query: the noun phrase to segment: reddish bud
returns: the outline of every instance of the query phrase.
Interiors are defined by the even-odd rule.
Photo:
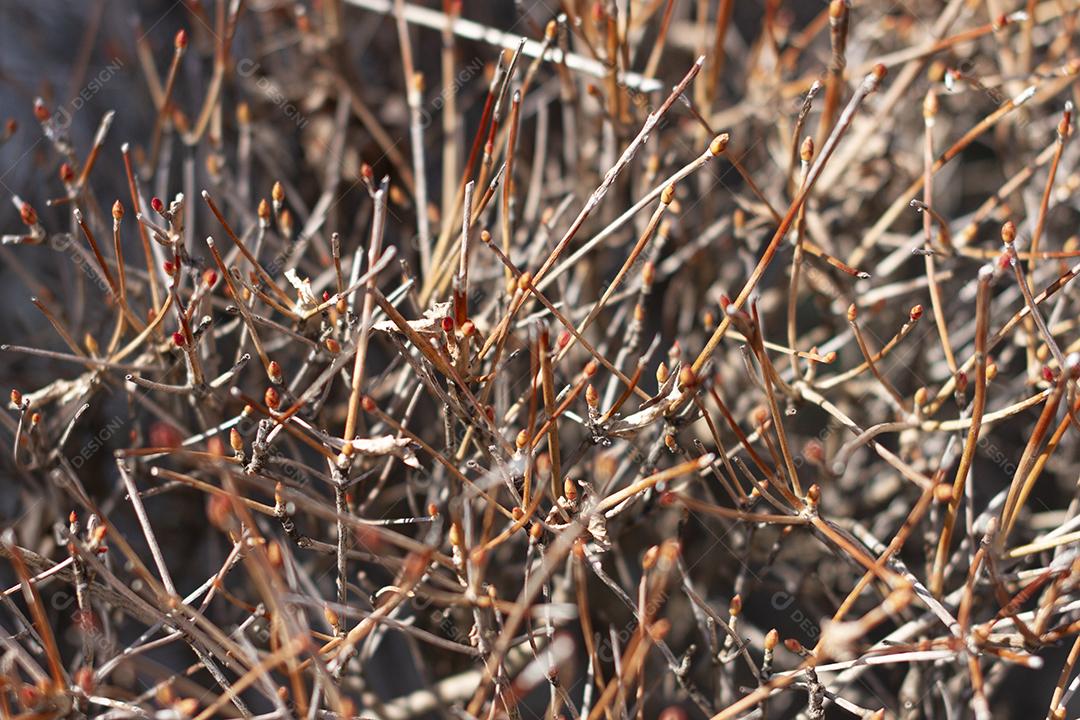
[[[181,29],[176,34],[174,38],[174,47],[178,50],[182,50],[187,47],[188,41],[187,33],[185,29]]]
[[[174,344],[178,347],[184,347],[186,344],[186,338],[183,332],[179,331],[175,331],[172,336]]]
[[[28,203],[24,202],[20,207],[20,216],[23,223],[28,227],[32,227],[38,224],[38,217],[35,210]]]
[[[44,123],[50,119],[50,113],[48,109],[41,98],[35,98],[33,111],[35,116],[39,122]]]
[[[151,207],[154,211],[160,214],[164,212],[164,205],[161,199],[155,196],[150,200]]]

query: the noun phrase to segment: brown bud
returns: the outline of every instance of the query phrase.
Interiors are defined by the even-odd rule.
[[[1011,221],[1007,221],[1002,225],[1001,232],[1001,237],[1003,242],[1008,245],[1014,242],[1016,235],[1016,225]]]
[[[642,268],[642,285],[647,288],[653,285],[655,278],[655,264],[650,260],[645,262]]]
[[[659,557],[660,550],[659,546],[654,545],[647,549],[642,559],[642,568],[647,571],[654,567]]]
[[[934,487],[934,497],[937,502],[942,503],[950,503],[953,499],[953,487],[947,483],[940,483]]]
[[[925,120],[932,121],[938,112],[939,108],[939,102],[936,94],[931,88],[927,93],[924,99],[923,108],[923,115]]]
[[[724,152],[730,139],[728,133],[724,133],[717,136],[710,142],[709,150],[713,157],[718,156]]]
[[[38,224],[38,217],[35,210],[29,203],[23,202],[19,209],[22,222],[28,227],[32,227]]]
[[[661,362],[657,368],[656,373],[656,378],[658,385],[663,385],[667,380],[669,376],[669,371],[665,363]]]
[[[518,289],[523,292],[527,291],[532,282],[532,273],[527,271],[522,273],[518,279]]]

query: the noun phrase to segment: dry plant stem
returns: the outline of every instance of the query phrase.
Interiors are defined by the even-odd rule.
[[[542,328],[539,335],[538,351],[540,362],[541,384],[544,411],[549,419],[547,424],[548,450],[551,463],[551,471],[550,485],[552,498],[561,497],[563,488],[562,478],[558,423],[555,413],[555,394],[554,379],[552,371],[552,351],[546,329]]]
[[[732,307],[739,310],[750,296],[768,266],[791,226],[808,195],[812,190],[821,172],[852,120],[858,108],[869,94],[877,89],[884,76],[884,68],[879,68],[865,78],[843,112],[820,154],[808,173],[806,183],[792,203],[747,281],[738,295],[732,302]],[[692,365],[694,373],[699,373],[714,352],[730,326],[730,319],[726,315]]]
[[[936,173],[947,163],[958,155],[980,136],[995,125],[1009,113],[1025,104],[1032,96],[1036,89],[1033,85],[1019,95],[1006,101],[969,130],[940,155],[933,163],[930,170],[931,175]],[[852,256],[852,265],[859,266],[871,246],[875,245],[896,219],[914,194],[923,188],[926,176],[925,172],[910,184],[897,198],[868,231]]]
[[[499,61],[491,80],[482,113],[480,124],[475,134],[453,205],[449,213],[444,208],[440,235],[433,253],[433,267],[438,268],[447,260],[446,256],[450,249],[450,241],[456,220],[463,207],[464,194],[467,186],[471,180],[475,163],[494,110],[498,84],[505,69],[503,65],[503,56],[500,54]],[[437,275],[433,274],[424,280],[424,285],[420,295],[422,305],[428,301],[437,284]]]
[[[853,313],[849,313],[849,323],[860,351],[864,358],[864,365],[868,367],[880,386],[887,394],[898,411],[905,414],[908,412],[908,402],[903,398],[892,384],[877,367],[874,356],[870,351],[864,336]]]
[[[360,321],[360,328],[356,343],[357,348],[352,373],[349,400],[343,439],[347,443],[356,436],[356,424],[360,406],[361,393],[367,358],[367,352],[371,329],[373,312],[376,301],[375,295],[377,276],[371,275],[368,279]],[[367,257],[368,268],[373,268],[381,255],[387,205],[386,189],[387,181],[385,179],[373,199],[374,213]]]
[[[193,130],[183,136],[184,143],[189,146],[196,145],[208,128],[214,112],[217,107],[226,72],[228,68],[229,51],[243,6],[243,0],[238,0],[231,5],[227,21],[224,6],[219,4],[214,35],[217,44],[215,49],[213,73],[209,83],[201,110],[194,124]]]
[[[540,283],[592,212],[600,203],[621,173],[631,162],[639,149],[649,137],[658,123],[699,73],[704,61],[704,56],[698,59],[657,110],[650,113],[639,132],[622,153],[615,165],[606,172],[601,183],[592,193],[573,222],[542,265],[534,274],[535,282]]]
[[[139,494],[130,473],[124,465],[122,459],[117,459],[117,465],[129,499],[135,512],[166,592],[171,596],[176,596],[177,593],[167,566]]]
[[[643,74],[644,78],[651,78],[655,77],[667,38],[673,12],[675,8],[676,0],[667,0],[658,31],[656,39],[646,62]]]
[[[1064,378],[1058,378],[1054,383],[1046,402],[1026,445],[1010,484],[1008,496],[1002,511],[1000,525],[1001,529],[996,538],[999,553],[1004,546],[1026,501],[1036,477],[1029,474],[1033,464],[1036,460],[1036,449],[1040,447],[1048,429],[1055,416],[1066,385]]]
[[[246,325],[257,353],[268,376],[273,375],[270,371],[270,360],[255,328],[255,324],[247,305],[233,280],[232,274],[226,266],[220,254],[212,237],[208,237],[206,242],[228,288],[231,296],[236,302],[236,307],[239,311]],[[175,294],[170,291],[170,299]]]
[[[275,293],[286,308],[291,307],[293,301],[285,291],[281,289],[265,270],[239,237],[235,233],[227,222],[208,192],[204,190],[202,196],[217,220],[221,224],[229,238],[245,257],[262,280]]]
[[[933,254],[928,253],[924,255],[925,268],[935,323],[946,360],[951,374],[957,374],[957,365],[950,341],[940,289],[936,280],[936,272]],[[923,192],[923,203],[928,208],[932,207],[933,176],[935,169],[933,165],[933,131],[937,109],[937,99],[931,90],[924,103],[925,132],[924,137],[924,170],[922,178]],[[932,232],[932,219],[929,212],[922,212],[925,247],[928,251],[933,248]]]
[[[909,314],[909,318],[900,329],[879,351],[856,366],[847,371],[823,379],[814,385],[819,390],[825,390],[841,386],[846,382],[869,369],[871,362],[875,364],[879,363],[903,340],[907,337],[916,326],[922,314],[913,312],[913,314]]]
[[[1051,195],[1061,158],[1067,140],[1071,133],[1072,104],[1068,102],[1058,126],[1054,153],[1051,160],[1047,178],[1040,203],[1039,212],[1032,234],[1029,248],[1031,253],[1028,266],[1028,283],[1033,282],[1040,243],[1046,224]]]
[[[1012,315],[1000,329],[993,334],[987,344],[987,352],[992,351],[1016,326],[1020,322],[1031,313],[1031,307],[1037,307],[1066,286],[1070,282],[1080,273],[1080,264],[1070,268],[1052,282],[1036,296],[1032,298],[1030,306],[1025,299],[1025,306]],[[925,408],[925,415],[930,416],[934,415],[954,390],[957,376],[955,375],[945,381],[937,396]],[[974,355],[959,367],[962,372],[969,372],[974,365]]]
[[[929,588],[935,597],[941,597],[943,592],[944,575],[957,519],[960,502],[964,497],[964,490],[978,444],[986,402],[987,340],[989,324],[990,286],[993,276],[993,267],[984,266],[979,275],[976,303],[975,359],[975,382],[974,397],[971,413],[971,421],[954,481],[935,555]]]
[[[1061,705],[1069,679],[1080,655],[1080,636],[1078,636],[1068,654],[1067,658],[1055,687],[1049,708],[1047,712],[1047,720],[1059,720],[1064,717],[1064,713],[1061,709]]]
[[[674,173],[661,183],[655,185],[653,189],[596,235],[585,243],[543,278],[537,278],[537,286],[543,290],[565,272],[576,265],[586,255],[618,231],[644,208],[661,196],[666,188],[677,184],[715,158],[719,153],[713,152],[713,148],[723,148],[728,143],[728,135],[725,133],[713,139],[707,149],[693,161]]]
[[[660,203],[652,215],[645,229],[629,253],[626,259],[598,301],[593,305],[588,314],[579,324],[576,332],[570,342],[559,351],[558,359],[562,359],[571,349],[577,336],[583,335],[591,324],[600,313],[632,268],[655,233],[669,206],[674,199],[675,189],[674,185],[669,185],[662,194]]]
[[[518,284],[518,291],[510,301],[510,308],[498,327],[489,336],[485,345],[494,344],[496,348],[496,362],[500,352],[500,344],[507,336],[516,306],[520,307],[523,303],[521,299],[532,295],[564,326],[571,337],[590,353],[599,364],[609,371],[626,386],[629,392],[634,392],[647,401],[650,397],[646,392],[638,387],[636,381],[628,377],[590,343],[584,337],[574,326],[572,321],[563,314],[535,285],[532,278],[518,269],[486,235],[485,243],[511,272]],[[555,360],[561,360],[562,353]]]
[[[153,254],[150,249],[150,239],[142,222],[137,222],[139,236],[143,244],[143,253],[146,257],[146,271],[150,281],[150,308],[158,308],[161,304],[161,291],[158,287],[158,270],[153,260]],[[127,176],[127,189],[131,193],[132,209],[136,217],[143,211],[138,194],[138,189],[135,183],[135,174],[133,170],[131,156],[125,143],[122,149],[124,161],[124,172]]]
[[[31,581],[29,572],[23,559],[22,551],[12,542],[13,537],[6,534],[2,541],[6,556],[10,559],[19,579],[23,594],[32,616],[34,627],[41,641],[49,667],[49,673],[53,691],[58,691],[67,685],[66,676],[63,668],[60,654],[50,625],[45,614],[41,598],[35,586]]]
[[[171,124],[169,117],[172,112],[172,96],[180,63],[186,48],[186,42],[176,41],[174,45],[174,53],[167,74],[161,101],[157,106],[158,111],[155,120],[150,145],[150,151],[147,159],[146,168],[152,169],[157,167],[160,154],[162,134],[167,125]],[[143,175],[150,175],[149,170]]]
[[[421,272],[425,277],[429,274],[431,266],[431,237],[428,203],[427,175],[423,135],[422,96],[424,82],[423,76],[415,70],[411,40],[404,14],[405,3],[401,0],[394,0],[394,11],[404,74],[406,89],[406,100],[410,114],[410,138],[412,151],[418,237]]]
[[[521,97],[520,91],[515,91],[512,102],[509,134],[507,140],[505,175],[502,185],[501,206],[500,210],[503,250],[507,257],[511,257],[512,230],[511,203],[514,185],[513,176],[514,160],[520,121]],[[512,276],[510,269],[506,267],[504,271],[507,282]]]
[[[846,0],[831,0],[828,7],[828,15],[830,38],[832,49],[825,86],[824,104],[819,122],[818,144],[823,144],[831,132],[842,89],[842,77],[846,62],[846,47],[850,12]]]

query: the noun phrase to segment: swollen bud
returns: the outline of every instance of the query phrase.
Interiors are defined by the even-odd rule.
[[[28,203],[24,202],[19,207],[21,221],[27,226],[31,227],[38,225],[38,217],[35,210]]]
[[[715,137],[711,142],[709,146],[709,151],[714,157],[718,156],[724,152],[729,141],[729,136],[726,132]]]
[[[1006,221],[1001,228],[1001,237],[1003,242],[1008,245],[1014,242],[1016,235],[1016,225],[1011,221]]]

